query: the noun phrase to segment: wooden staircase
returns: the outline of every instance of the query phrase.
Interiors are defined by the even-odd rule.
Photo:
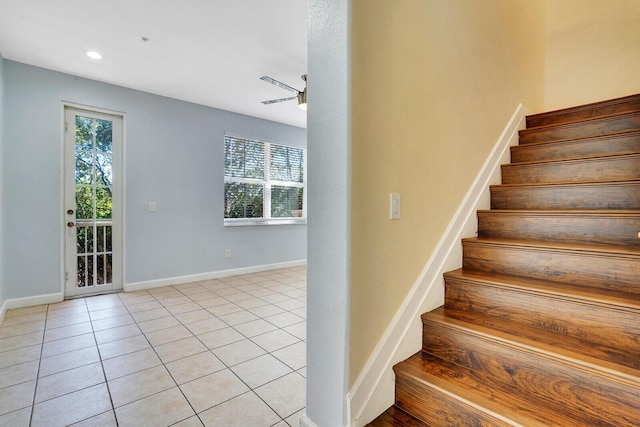
[[[640,426],[640,94],[632,96],[527,117],[527,129],[520,131],[520,144],[511,150],[512,164],[502,166],[502,185],[491,186],[491,210],[478,212],[478,237],[463,239],[463,268],[445,274],[445,305],[423,315],[423,350],[395,366],[396,382],[396,404],[368,425],[377,426]]]

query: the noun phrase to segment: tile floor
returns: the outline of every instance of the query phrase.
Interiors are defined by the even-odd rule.
[[[189,426],[298,426],[305,406],[306,360],[306,267],[297,267],[253,274],[132,292],[90,297],[8,311],[0,327],[0,426]]]

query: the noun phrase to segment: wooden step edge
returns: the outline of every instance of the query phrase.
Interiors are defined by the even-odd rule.
[[[591,357],[523,337],[492,329],[466,322],[447,315],[445,308],[441,307],[430,312],[424,313],[420,318],[427,329],[429,324],[437,324],[444,328],[466,336],[474,337],[495,345],[514,350],[520,353],[549,360],[555,363],[595,376],[630,387],[640,388],[640,370]]]
[[[552,140],[525,142],[521,144],[509,147],[513,150],[542,146],[548,144],[553,144],[558,145],[563,144],[569,144],[592,141],[622,138],[640,136],[640,129],[629,129],[594,135],[590,135],[568,138]]]
[[[548,165],[550,166],[559,164],[559,165],[576,163],[580,163],[598,161],[608,161],[632,158],[633,159],[640,159],[640,151],[626,151],[622,152],[595,154],[584,156],[569,157],[560,159],[517,162],[500,165],[504,168],[522,166],[535,166]]]
[[[531,217],[535,216],[546,217],[588,217],[605,218],[609,217],[617,219],[622,219],[629,218],[633,219],[640,218],[640,209],[638,210],[582,210],[525,210],[487,209],[477,210],[477,216],[484,216],[496,214],[502,216],[526,216]]]
[[[485,237],[470,237],[462,239],[463,244],[469,244],[491,246],[498,245],[502,247],[508,247],[518,249],[527,249],[531,250],[564,253],[568,252],[606,256],[625,257],[640,258],[640,248],[625,246],[587,244],[567,243],[543,240],[521,240]]]
[[[505,289],[513,289],[523,293],[547,296],[562,300],[575,302],[603,309],[621,311],[640,316],[640,295],[619,291],[609,291],[569,284],[525,277],[483,272],[472,270],[465,270],[461,268],[456,270],[444,273],[445,282],[449,279],[470,284],[475,286],[479,284],[483,286]]]
[[[556,188],[565,187],[573,187],[578,186],[587,188],[592,187],[600,187],[604,185],[640,185],[640,180],[608,180],[596,181],[590,180],[588,181],[562,181],[547,183],[529,183],[507,184],[498,184],[490,185],[490,189],[499,188],[521,188],[544,187]]]
[[[627,96],[601,101],[569,107],[527,115],[526,118],[535,120],[538,119],[542,119],[550,117],[579,113],[581,112],[599,108],[606,108],[607,106],[611,106],[628,103],[637,100],[640,102],[640,93]]]
[[[594,422],[601,426],[610,425],[587,414],[582,413],[576,414],[573,409],[539,396],[521,396],[512,385],[499,381],[500,386],[496,388],[485,386],[482,380],[475,377],[475,373],[470,369],[444,360],[424,352],[419,352],[393,367],[397,377],[404,377],[424,386],[435,390],[465,405],[498,419],[507,425],[532,427],[537,426],[545,427],[551,425],[583,425],[585,421]],[[468,381],[478,386],[470,387],[453,383],[442,377],[422,369],[422,361],[435,362],[454,372],[454,380],[460,375]],[[550,413],[554,415],[550,418],[546,415]]]
[[[518,427],[541,426],[544,424],[540,424],[507,406],[501,405],[484,396],[483,394],[475,392],[474,390],[459,386],[429,373],[429,372],[416,370],[414,366],[408,363],[402,362],[393,367],[397,376],[402,375],[431,389],[433,389],[462,404],[483,413],[504,423],[511,426]],[[422,357],[422,352],[418,352],[409,359]],[[532,401],[530,406],[534,406]]]
[[[519,135],[525,135],[554,128],[570,128],[581,125],[600,122],[606,122],[617,119],[623,119],[627,117],[632,117],[640,115],[640,108],[622,113],[611,114],[594,117],[568,122],[538,126],[519,130]],[[637,130],[640,128],[633,128]]]

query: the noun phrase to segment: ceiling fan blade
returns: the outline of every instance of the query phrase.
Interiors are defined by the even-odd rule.
[[[300,92],[296,89],[279,81],[272,78],[268,76],[264,76],[260,77],[260,79],[268,83],[270,83],[274,85],[289,91],[296,93],[296,94]]]
[[[263,104],[270,104],[277,103],[290,100],[297,99],[297,96],[292,96],[294,97],[290,97],[277,99],[262,101]]]

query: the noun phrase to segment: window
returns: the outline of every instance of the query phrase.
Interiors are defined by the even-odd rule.
[[[306,223],[305,193],[306,157],[305,149],[241,138],[225,135],[224,220],[225,225],[274,224]]]

